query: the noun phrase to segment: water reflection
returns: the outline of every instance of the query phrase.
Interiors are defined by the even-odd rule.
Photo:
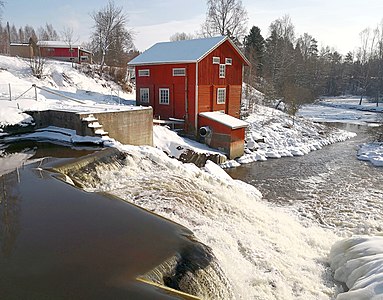
[[[0,239],[1,251],[2,255],[6,258],[10,257],[15,246],[16,239],[20,229],[19,222],[20,207],[19,198],[19,190],[14,188],[17,184],[19,179],[18,172],[13,172],[8,176],[4,176],[0,177],[0,222],[1,226],[0,231]]]
[[[161,290],[136,281],[137,276],[144,274],[165,260],[192,244],[188,237],[192,233],[185,228],[163,219],[111,196],[85,192],[54,178],[53,174],[43,169],[42,161],[37,161],[0,177],[0,290],[0,299],[179,299],[179,297]]]

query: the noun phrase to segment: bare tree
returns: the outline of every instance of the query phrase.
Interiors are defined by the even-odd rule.
[[[100,60],[100,70],[101,74],[107,58],[113,60],[112,56],[115,56],[120,53],[126,51],[126,52],[133,48],[133,44],[132,31],[127,29],[126,30],[127,17],[124,13],[122,7],[116,6],[112,0],[109,0],[107,5],[99,11],[91,13],[91,16],[95,23],[92,38],[92,43],[95,54]]]
[[[169,40],[172,41],[173,41],[190,40],[195,38],[196,37],[192,34],[188,34],[184,32],[176,32],[176,33],[170,36]]]
[[[46,41],[55,41],[59,40],[59,36],[58,34],[51,24],[46,23],[45,27],[40,27],[38,30],[38,36],[39,40]]]
[[[39,52],[32,57],[31,57],[27,63],[29,66],[32,72],[32,75],[40,79],[43,77],[44,70],[46,62],[46,59],[43,57],[41,55],[40,50]]]
[[[367,92],[368,87],[371,83],[371,77],[370,75],[374,57],[376,46],[378,42],[378,37],[379,33],[377,30],[371,31],[371,28],[367,28],[360,33],[361,42],[361,46],[357,54],[359,66],[359,81],[361,93],[360,98],[359,105],[363,104],[362,103],[363,97]]]
[[[74,32],[73,28],[65,27],[64,28],[61,34],[62,38],[63,41],[67,44],[70,49],[70,51],[72,66],[73,68],[73,47],[75,43],[79,41],[79,37],[78,36],[74,37]]]
[[[242,4],[242,0],[207,0],[207,7],[208,5],[206,20],[202,27],[202,35],[206,37],[218,35],[226,35],[238,42],[243,40],[246,33],[248,16],[247,18],[247,12]]]

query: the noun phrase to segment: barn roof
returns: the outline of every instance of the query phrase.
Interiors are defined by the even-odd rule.
[[[135,66],[153,64],[176,63],[190,63],[197,62],[204,58],[208,54],[228,39],[247,65],[248,64],[247,60],[239,49],[234,44],[230,39],[224,36],[219,36],[217,37],[207,38],[169,42],[161,42],[154,45],[128,63],[131,66]]]

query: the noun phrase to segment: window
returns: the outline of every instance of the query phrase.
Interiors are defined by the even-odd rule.
[[[186,74],[186,69],[184,68],[173,68],[173,76],[185,76]]]
[[[218,88],[217,91],[217,104],[225,104],[226,96],[226,88]]]
[[[226,58],[225,60],[225,64],[228,65],[232,65],[232,58]]]
[[[219,78],[225,78],[226,72],[226,65],[224,64],[220,64],[219,67]]]
[[[213,57],[213,64],[220,64],[220,57]]]
[[[140,88],[140,102],[149,103],[149,88]]]
[[[148,69],[141,69],[143,70],[139,70],[138,73],[139,77],[146,77],[150,76],[150,70]]]
[[[160,88],[159,91],[159,103],[162,104],[168,105],[169,103],[169,89],[167,88]]]

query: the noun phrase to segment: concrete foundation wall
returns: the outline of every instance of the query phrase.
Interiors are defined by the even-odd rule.
[[[108,136],[124,144],[139,145],[153,145],[153,113],[151,108],[144,108],[146,109],[113,112],[91,113],[102,126],[103,130],[108,132]],[[88,117],[90,113],[82,113],[62,111],[47,110],[49,111],[39,111],[27,112],[32,116],[35,121],[35,128],[38,129],[53,126],[75,130],[78,135],[85,136],[97,136],[94,129],[88,127],[88,123],[83,121],[82,119]]]
[[[153,112],[152,108],[146,108],[141,110],[121,111],[117,112],[95,113],[92,114],[98,119],[99,123],[103,125],[103,129],[108,132],[110,137],[115,139],[124,144],[137,145],[153,145]]]

